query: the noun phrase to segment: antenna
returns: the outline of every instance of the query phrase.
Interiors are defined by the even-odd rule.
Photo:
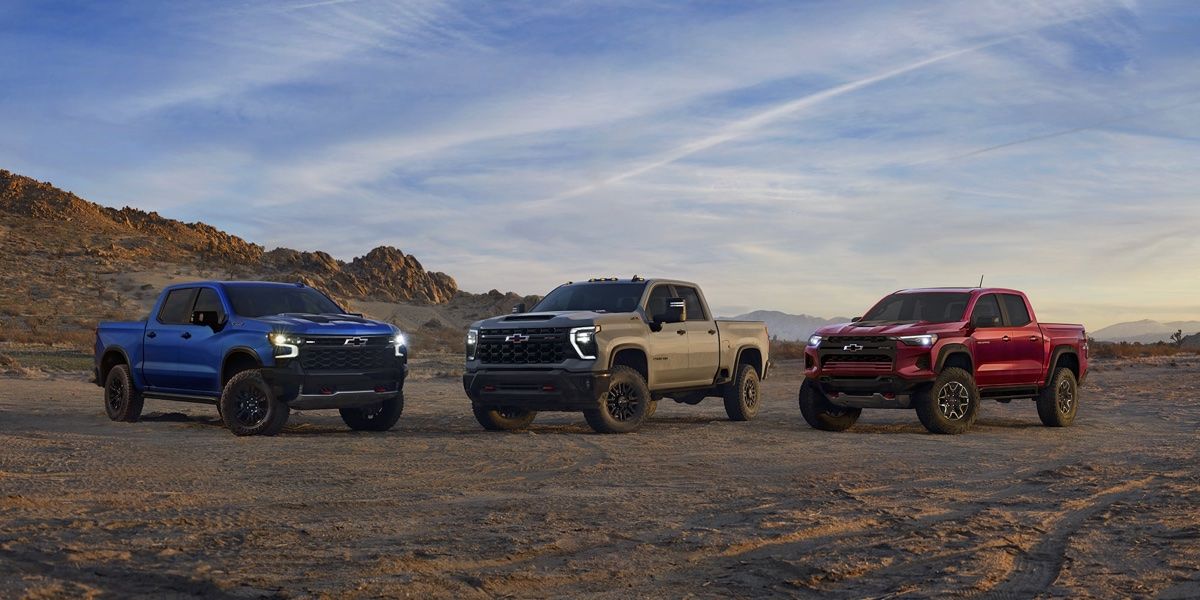
[[[979,285],[976,287],[982,288],[982,286],[984,279],[984,275],[981,274]]]

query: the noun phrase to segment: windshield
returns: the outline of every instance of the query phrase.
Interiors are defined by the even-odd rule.
[[[226,290],[234,313],[241,316],[253,318],[288,313],[321,314],[344,314],[343,310],[322,293],[307,287],[260,286],[227,286]]]
[[[555,289],[534,307],[533,311],[586,311],[620,313],[636,311],[645,287],[645,282],[637,283],[590,283],[565,285]]]
[[[864,316],[858,325],[867,324],[906,322],[920,322],[943,323],[962,321],[969,297],[969,293],[947,292],[930,292],[928,293],[903,293],[890,295],[881,301]]]

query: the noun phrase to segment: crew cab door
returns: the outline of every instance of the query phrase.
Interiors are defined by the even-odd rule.
[[[720,349],[717,327],[712,315],[708,311],[697,289],[689,286],[673,285],[677,297],[683,297],[686,307],[686,320],[684,328],[687,332],[688,344],[688,366],[686,380],[688,385],[708,385],[714,382],[719,366]]]
[[[999,294],[1010,332],[1012,379],[1014,384],[1041,384],[1045,372],[1048,348],[1043,337],[1041,329],[1034,320],[1026,301],[1022,296],[1014,294]]]
[[[977,385],[983,386],[1011,385],[1011,330],[1005,325],[999,301],[995,294],[987,294],[980,297],[973,308],[970,322],[973,327],[975,377]]]
[[[650,331],[647,342],[649,357],[648,365],[649,375],[648,383],[652,389],[665,389],[686,386],[688,381],[689,355],[689,344],[687,335],[686,322],[681,323],[664,323],[659,331]],[[652,289],[646,301],[645,313],[652,322],[660,321],[659,317],[666,314],[669,301],[673,296],[673,290],[669,284],[659,284]]]
[[[143,339],[143,376],[148,386],[160,389],[182,389],[180,371],[180,351],[190,334],[188,324],[198,289],[194,288],[176,288],[169,291],[161,303],[157,312],[148,318]]]
[[[202,287],[198,289],[194,305],[188,310],[189,322],[184,326],[180,336],[175,384],[178,389],[193,393],[210,394],[220,393],[219,376],[220,365],[224,357],[222,345],[222,335],[208,325],[192,324],[190,317],[195,311],[209,311],[218,313],[218,323],[225,323],[228,312],[218,292],[211,287]]]

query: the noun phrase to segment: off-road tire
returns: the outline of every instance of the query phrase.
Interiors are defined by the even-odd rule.
[[[800,388],[798,402],[801,413],[806,422],[815,429],[836,432],[844,431],[854,425],[860,416],[862,409],[841,407],[833,405],[817,385],[810,380],[805,379]]]
[[[111,420],[121,422],[135,422],[139,420],[144,404],[144,399],[142,393],[136,389],[127,365],[121,364],[112,367],[105,378],[104,397],[104,404],[106,413]]]
[[[338,409],[344,423],[352,429],[358,431],[388,431],[397,423],[403,411],[404,405],[404,398],[402,393],[393,398],[388,399],[377,405]]]
[[[741,364],[737,369],[735,377],[727,386],[723,395],[725,409],[730,421],[748,421],[754,418],[757,414],[761,405],[761,391],[760,378],[758,372],[751,364]]]
[[[651,394],[645,380],[639,372],[627,366],[617,366],[612,369],[609,388],[602,397],[600,408],[583,411],[585,418],[589,426],[598,433],[628,433],[636,430],[646,418],[651,400]]]
[[[275,436],[282,430],[288,420],[290,408],[276,396],[258,369],[249,369],[238,373],[231,377],[224,387],[219,401],[221,418],[228,429],[237,436]]]
[[[919,419],[924,427],[932,433],[945,434],[960,434],[966,432],[973,424],[976,419],[980,405],[980,395],[973,376],[968,372],[960,368],[947,368],[940,373],[930,388],[913,394],[912,400]]]
[[[1065,427],[1071,425],[1076,415],[1079,403],[1078,383],[1073,371],[1068,368],[1058,367],[1048,385],[1040,390],[1036,403],[1039,416],[1041,421],[1045,426],[1054,427]]]
[[[525,429],[533,422],[537,415],[536,411],[511,408],[486,406],[473,406],[474,415],[479,424],[487,431],[512,431]]]

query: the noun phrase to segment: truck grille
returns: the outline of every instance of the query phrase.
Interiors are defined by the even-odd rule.
[[[893,368],[896,342],[885,336],[832,336],[823,340],[818,351],[822,368],[836,370],[841,369],[858,371],[887,372]]]
[[[566,359],[568,350],[568,328],[520,328],[518,329],[485,329],[480,331],[476,359],[485,364],[557,364]]]
[[[360,345],[346,345],[346,339],[355,339],[342,336],[331,336],[318,338],[307,338],[301,347],[299,359],[302,367],[307,371],[365,371],[386,369],[396,367],[395,351],[388,337],[362,337],[356,339],[367,340]]]

